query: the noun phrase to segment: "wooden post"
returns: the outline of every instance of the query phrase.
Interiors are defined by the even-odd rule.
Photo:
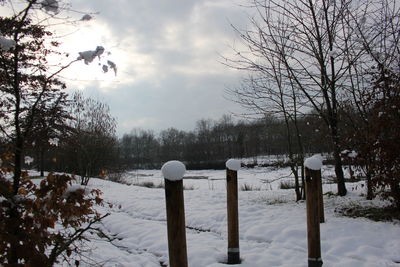
[[[169,161],[162,166],[162,172],[165,179],[165,188],[166,206],[167,224],[169,259],[169,267],[188,267],[187,256],[186,236],[185,221],[184,203],[183,184],[182,178],[186,170],[184,163],[177,161]]]
[[[321,172],[320,170],[319,170],[320,171],[316,171],[315,174],[314,174],[317,182],[318,190],[318,214],[320,224],[325,222],[324,210],[323,195],[322,185]]]
[[[167,216],[168,240],[169,255],[169,259],[170,267],[188,267],[187,258],[186,233],[185,224],[184,202],[183,189],[183,184],[182,180],[172,181],[165,179],[166,212]]]
[[[320,228],[319,199],[319,193],[318,180],[320,180],[321,174],[321,170],[313,170],[306,167],[305,169],[306,183],[306,198],[307,220],[307,228],[308,250],[308,267],[321,267],[323,263],[321,257],[320,232]]]
[[[238,206],[238,190],[237,175],[237,171],[231,170],[227,168],[227,213],[228,235],[228,264],[240,264],[239,236]]]

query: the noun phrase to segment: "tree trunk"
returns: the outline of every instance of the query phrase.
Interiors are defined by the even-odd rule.
[[[302,182],[301,191],[301,195],[303,200],[306,200],[306,195],[305,188],[306,184],[305,179],[305,172],[304,161],[304,157],[303,157],[301,165],[301,178]]]
[[[372,200],[374,197],[371,178],[371,173],[368,171],[366,175],[366,179],[367,195],[367,200]]]
[[[13,190],[13,194],[15,197],[18,193],[19,189],[22,170],[22,156],[23,144],[22,140],[17,133],[16,142],[15,154],[14,163],[14,167]],[[10,243],[10,247],[9,264],[12,266],[18,266],[18,244]],[[11,221],[16,221],[19,216],[19,214],[16,206],[12,206],[10,209],[9,217]],[[18,223],[15,223],[9,227],[11,227],[10,232],[15,236],[19,236],[20,231]]]
[[[17,195],[20,183],[20,181],[22,170],[22,156],[23,142],[17,137],[15,152],[14,165],[14,169],[13,188],[13,195]]]
[[[340,155],[340,151],[338,143],[338,136],[332,135],[333,141],[333,149],[335,164],[335,172],[337,180],[338,194],[340,196],[344,196],[347,194],[347,190],[345,186],[345,182],[343,170],[342,165],[342,160]],[[334,132],[334,130],[331,131]],[[333,126],[332,129],[334,128]]]
[[[40,176],[43,177],[44,177],[44,148],[41,148],[40,153]]]
[[[298,161],[294,160],[293,145],[291,134],[290,122],[284,106],[284,101],[282,97],[281,96],[281,101],[283,108],[284,119],[286,128],[286,136],[287,146],[289,154],[289,162],[290,168],[294,176],[295,180],[295,185],[296,201],[302,200],[301,199],[301,194],[299,186],[299,179],[297,162]]]
[[[296,201],[298,201],[302,199],[302,194],[300,190],[300,185],[299,181],[298,168],[297,164],[295,162],[296,166],[295,167],[293,163],[292,162],[290,167],[295,178],[295,185]]]

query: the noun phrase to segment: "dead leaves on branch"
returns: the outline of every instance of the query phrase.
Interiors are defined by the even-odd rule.
[[[93,230],[92,225],[104,217],[94,209],[94,205],[102,205],[101,191],[96,189],[91,190],[76,183],[73,176],[62,174],[50,174],[37,185],[27,177],[22,179],[17,195],[12,195],[12,178],[2,167],[0,173],[0,265],[10,263],[12,252],[10,248],[14,248],[14,254],[20,261],[29,265],[40,263],[44,266],[54,264],[59,256],[64,255],[67,259],[72,252],[79,253],[79,246],[72,245],[76,242],[85,240],[84,233],[88,230]]]

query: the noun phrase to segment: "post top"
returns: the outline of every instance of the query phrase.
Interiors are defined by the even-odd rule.
[[[185,165],[181,162],[176,160],[171,160],[173,161],[169,161],[164,164],[161,169],[163,175],[165,179],[172,181],[175,181],[182,180],[183,177],[186,171],[186,169]]]
[[[230,170],[237,171],[241,168],[241,161],[236,159],[228,159],[230,160],[226,161],[226,168]]]
[[[304,165],[305,167],[312,170],[320,170],[323,164],[321,155],[317,154],[315,155],[313,155],[313,156],[306,159],[305,158]]]

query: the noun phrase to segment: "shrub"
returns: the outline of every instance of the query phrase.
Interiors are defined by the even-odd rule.
[[[141,186],[149,188],[154,188],[155,186],[156,185],[152,182],[145,182],[141,183]]]
[[[155,184],[154,182],[148,181],[147,182],[143,182],[133,183],[132,185],[144,187],[151,188],[165,188],[165,186],[163,182],[158,183],[160,184]],[[184,185],[183,188],[183,190],[194,190],[194,186],[193,185],[187,186]]]
[[[35,184],[23,174],[17,195],[13,191],[11,175],[9,171],[1,167],[0,172],[0,265],[14,265],[18,263],[27,266],[51,266],[58,262],[62,256],[66,261],[72,252],[80,253],[82,248],[75,243],[84,240],[84,232],[93,229],[92,225],[104,218],[93,208],[95,204],[102,204],[99,190],[93,190],[89,191],[85,188],[74,183],[73,177],[66,175],[56,175],[50,174],[37,185]]]
[[[280,189],[295,189],[295,185],[294,182],[290,181],[281,181],[280,185]]]
[[[240,188],[241,191],[260,191],[261,189],[260,187],[256,187],[252,185],[245,183],[241,185]]]
[[[374,194],[378,194],[385,199],[392,201],[395,206],[400,210],[400,141],[400,118],[399,114],[400,106],[400,76],[398,72],[386,69],[382,66],[379,66],[376,72],[373,80],[372,87],[363,100],[367,111],[363,114],[365,118],[362,122],[350,135],[348,139],[349,144],[356,149],[357,155],[353,160],[355,165],[362,169],[367,179],[367,198],[371,200]]]
[[[335,212],[340,214],[344,216],[355,218],[362,217],[375,221],[387,221],[400,220],[400,211],[396,207],[390,206],[383,207],[377,206],[364,206],[351,204],[347,206],[336,208]]]
[[[193,185],[187,186],[184,185],[183,188],[183,190],[194,190],[195,189]]]
[[[155,185],[153,182],[149,181],[144,181],[146,182],[137,182],[132,184],[132,185],[137,186],[149,188],[163,188],[164,186],[161,182],[159,185]]]
[[[114,171],[116,172],[111,172],[106,175],[106,178],[111,181],[113,182],[120,183],[125,183],[124,176],[124,172],[122,171]]]

